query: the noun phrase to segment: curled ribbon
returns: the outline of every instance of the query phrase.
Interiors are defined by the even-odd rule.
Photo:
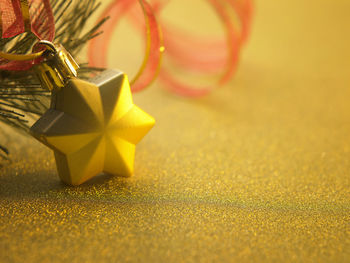
[[[236,70],[242,45],[245,43],[249,35],[253,5],[252,0],[208,0],[209,4],[213,7],[221,20],[222,24],[225,29],[226,35],[225,40],[212,40],[211,38],[205,39],[195,37],[191,34],[184,32],[161,21],[162,28],[164,35],[164,44],[168,60],[179,66],[183,69],[206,74],[215,72],[218,80],[211,85],[200,87],[193,86],[186,83],[182,83],[170,73],[169,68],[164,67],[160,70],[159,75],[160,80],[165,83],[166,88],[178,94],[186,96],[201,96],[207,94],[216,87],[226,83],[231,79]],[[131,5],[136,1],[128,0],[119,0],[112,3],[107,9],[103,16],[109,15],[112,19],[105,26],[103,35],[90,44],[89,49],[89,56],[91,65],[95,66],[106,67],[106,57],[108,48],[110,41],[110,36],[121,16],[128,13],[131,20],[138,29],[143,29],[142,22],[137,14],[131,10]],[[155,55],[160,51],[155,47],[146,49],[146,58],[148,58],[148,64],[154,64],[159,63],[159,58]],[[164,0],[154,0],[152,3],[155,12],[160,12],[162,8],[168,1]],[[147,40],[152,39],[149,32],[160,34],[160,31],[149,26],[146,20]],[[139,82],[137,87],[132,89],[135,91],[143,90],[150,82]],[[155,76],[155,70],[149,72],[145,70],[144,73],[149,79]],[[97,56],[93,50],[97,49],[104,51]],[[238,24],[232,18],[232,14],[238,18]],[[121,8],[127,3],[129,4],[128,8]],[[145,13],[146,18],[152,14]],[[103,47],[96,44],[102,43]],[[117,8],[120,12],[114,12]]]

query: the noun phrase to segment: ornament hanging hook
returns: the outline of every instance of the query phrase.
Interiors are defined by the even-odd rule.
[[[78,63],[74,59],[71,55],[63,46],[59,44],[55,44],[51,42],[46,40],[41,40],[33,47],[33,51],[41,47],[39,46],[44,46],[46,50],[44,52],[42,57],[42,61],[35,67],[38,77],[41,82],[43,86],[50,90],[62,88],[66,83],[69,79],[77,77],[77,71],[79,67]]]

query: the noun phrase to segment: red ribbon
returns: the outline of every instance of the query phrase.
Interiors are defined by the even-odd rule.
[[[55,25],[54,18],[49,0],[28,0],[29,8],[29,14],[26,14],[26,10],[20,0],[0,0],[0,11],[2,26],[2,38],[10,38],[19,35],[28,31],[32,32],[39,40],[44,40],[53,41],[55,34]],[[27,70],[33,66],[33,61],[9,61],[4,59],[0,59],[0,70]],[[27,23],[26,15],[29,15]]]
[[[215,73],[219,75],[217,83],[203,87],[194,86],[180,81],[170,73],[169,68],[165,67],[162,68],[159,75],[160,80],[165,83],[166,88],[178,94],[186,96],[201,96],[207,94],[216,87],[226,83],[231,79],[236,70],[242,45],[246,42],[250,32],[250,28],[253,5],[252,0],[208,0],[220,18],[226,31],[226,39],[216,40],[211,38],[205,39],[193,36],[193,34],[186,32],[161,22],[164,37],[165,55],[169,61],[178,66],[189,71],[206,74]],[[97,42],[90,44],[90,63],[94,66],[106,67],[106,57],[111,35],[122,14],[128,13],[133,23],[139,30],[143,30],[142,22],[139,14],[134,12],[130,6],[122,11],[122,7],[127,2],[131,3],[131,0],[115,0],[107,9],[105,15],[107,14],[112,17],[111,21],[105,25],[104,31],[105,33],[96,40],[103,44],[103,48],[95,46]],[[160,12],[163,5],[167,3],[167,0],[154,0],[152,3],[155,12]],[[155,55],[158,51],[155,47],[151,52],[150,64],[156,64],[158,61]],[[139,85],[134,91],[140,91],[150,83],[144,82]],[[238,24],[231,19],[230,12],[234,12],[238,18],[239,22]],[[93,52],[93,50],[103,50],[102,53]],[[146,75],[156,73],[145,71]],[[113,11],[119,7],[119,12],[116,13]],[[156,34],[156,28],[153,28],[153,33]]]

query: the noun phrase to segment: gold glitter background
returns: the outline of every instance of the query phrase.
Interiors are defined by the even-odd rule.
[[[135,174],[132,178],[100,177],[79,187],[68,187],[60,183],[56,173],[52,153],[32,139],[19,137],[15,134],[1,139],[13,149],[13,162],[0,170],[0,262],[230,262],[350,262],[350,30],[350,2],[346,0],[258,0],[252,37],[243,54],[238,74],[229,86],[218,89],[210,96],[196,100],[180,98],[162,91],[160,82],[134,98],[137,104],[157,118],[157,125],[138,147]]]

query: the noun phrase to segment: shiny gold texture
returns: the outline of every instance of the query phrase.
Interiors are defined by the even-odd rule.
[[[36,46],[44,45],[47,50],[45,53],[45,61],[36,65],[35,70],[40,81],[44,89],[47,89],[51,91],[55,89],[59,89],[65,86],[69,78],[77,77],[77,70],[79,69],[79,65],[71,55],[62,45],[58,44],[54,44],[51,42],[41,40]]]
[[[132,177],[99,176],[80,186],[70,187],[62,184],[57,176],[54,159],[49,149],[31,138],[25,138],[14,132],[0,133],[1,144],[10,145],[12,162],[0,169],[0,262],[94,262],[172,262],[305,263],[346,263],[350,261],[350,36],[350,0],[256,0],[252,37],[243,51],[237,75],[228,86],[219,88],[209,96],[195,100],[178,97],[164,91],[160,81],[144,92],[134,95],[135,104],[154,115],[158,124],[138,145],[135,160],[135,171]],[[201,7],[202,0],[181,0],[176,14],[188,12],[193,15],[193,23],[198,19],[205,19]],[[124,47],[123,52],[132,51],[134,41],[123,43],[120,36],[129,37],[126,30],[115,35],[117,43]],[[126,67],[118,60],[113,66],[128,68],[138,64],[125,54]],[[111,61],[121,49],[111,48],[109,55]],[[209,31],[211,25],[203,23],[202,27]]]
[[[53,92],[51,104],[51,108],[35,123],[31,129],[33,136],[54,150],[57,167],[60,178],[66,183],[72,185],[78,185],[103,172],[110,174],[129,176],[133,174],[134,164],[135,145],[139,142],[153,126],[155,122],[153,118],[133,104],[130,88],[127,76],[119,71],[107,70],[90,82],[83,81],[77,78],[70,78],[63,87]]]

